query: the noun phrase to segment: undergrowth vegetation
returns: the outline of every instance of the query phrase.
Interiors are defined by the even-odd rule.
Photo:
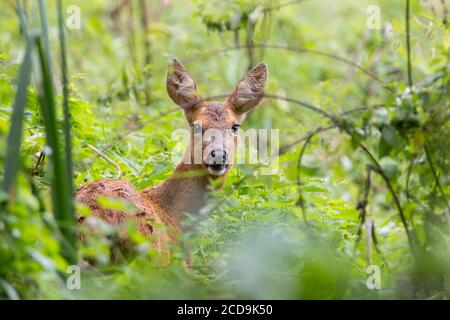
[[[169,1],[22,1],[7,0],[0,11],[0,172],[0,298],[12,299],[51,298],[220,298],[360,299],[425,298],[448,299],[450,295],[450,261],[449,156],[450,144],[449,105],[450,33],[448,24],[449,1],[326,0],[316,1],[215,0]],[[247,117],[244,128],[280,129],[280,154],[272,164],[273,174],[261,175],[259,165],[235,165],[221,190],[211,189],[213,198],[198,215],[188,217],[182,246],[173,246],[169,259],[156,251],[130,222],[126,226],[135,249],[128,257],[112,252],[119,230],[99,220],[85,227],[92,235],[85,245],[77,243],[74,209],[89,216],[89,209],[71,201],[74,187],[101,178],[124,178],[140,189],[163,182],[175,168],[173,130],[187,127],[181,111],[168,97],[165,86],[166,65],[172,56],[180,59],[195,77],[205,97],[227,94],[250,67],[264,60],[270,71],[264,102]],[[81,289],[69,289],[66,279],[72,275],[71,264],[81,267]],[[127,204],[114,199],[100,199],[103,207],[133,211]],[[379,288],[369,288],[375,271],[381,280]],[[185,261],[190,254],[193,262],[189,270]]]

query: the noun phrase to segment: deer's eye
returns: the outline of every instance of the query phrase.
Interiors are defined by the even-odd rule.
[[[237,134],[237,133],[239,130],[240,125],[238,124],[233,124],[231,128],[233,134]]]

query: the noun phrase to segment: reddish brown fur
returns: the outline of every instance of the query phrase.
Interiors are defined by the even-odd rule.
[[[112,225],[117,225],[122,223],[125,218],[131,218],[137,221],[138,230],[152,241],[157,250],[162,251],[166,243],[171,240],[171,236],[159,227],[161,225],[172,227],[175,232],[172,236],[179,232],[179,227],[175,220],[170,216],[156,203],[144,196],[133,187],[128,181],[124,180],[103,179],[95,181],[89,184],[79,187],[76,191],[76,201],[87,205],[95,216],[101,218]],[[123,200],[131,204],[137,209],[135,213],[131,213],[118,210],[105,209],[100,206],[98,199],[101,196]],[[78,216],[78,222],[83,223],[86,218],[82,216]],[[127,236],[123,234],[121,236],[126,242]]]
[[[183,161],[175,170],[171,177],[160,185],[145,189],[139,192],[127,180],[98,180],[78,188],[76,192],[76,200],[90,208],[94,216],[98,217],[113,225],[120,225],[123,220],[128,218],[136,220],[139,232],[147,236],[159,251],[163,251],[167,243],[173,241],[181,231],[184,212],[196,213],[206,204],[207,189],[210,181],[214,179],[225,181],[225,175],[219,176],[210,176],[204,164],[192,164],[188,161]],[[260,64],[250,71],[238,85],[236,89],[224,103],[202,101],[197,91],[196,83],[179,62],[175,59],[170,66],[167,78],[167,87],[169,94],[174,101],[184,109],[187,121],[191,125],[196,121],[201,121],[203,129],[215,128],[224,131],[229,128],[235,123],[239,123],[243,120],[245,113],[257,105],[261,99],[261,95],[267,76],[267,69],[264,64]],[[101,196],[127,201],[137,209],[135,213],[129,213],[118,210],[103,209],[97,200]],[[83,224],[85,219],[79,215],[78,222]],[[161,225],[167,226],[170,231],[157,227]],[[189,151],[185,157],[190,157]]]

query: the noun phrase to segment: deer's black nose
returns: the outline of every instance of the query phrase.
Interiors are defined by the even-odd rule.
[[[219,149],[213,149],[210,154],[213,164],[226,164],[227,162],[227,154],[225,150]]]

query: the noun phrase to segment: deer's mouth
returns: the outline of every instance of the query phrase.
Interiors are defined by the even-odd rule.
[[[208,171],[211,175],[220,176],[226,173],[227,169],[227,166],[224,164],[212,164],[207,166]]]

